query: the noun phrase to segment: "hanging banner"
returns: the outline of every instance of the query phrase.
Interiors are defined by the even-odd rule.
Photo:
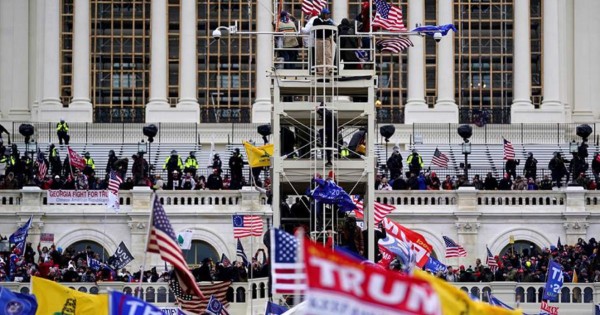
[[[109,194],[107,190],[47,190],[47,204],[101,204],[106,205],[108,202]]]

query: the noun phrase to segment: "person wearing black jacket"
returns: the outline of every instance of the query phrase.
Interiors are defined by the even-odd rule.
[[[506,172],[513,180],[516,179],[516,166],[520,164],[520,160],[510,159],[508,159],[505,164],[505,170]]]
[[[355,31],[352,25],[348,19],[344,18],[338,26],[338,32],[340,36],[347,35],[347,37],[340,37],[340,42],[339,44],[341,49],[340,54],[340,59],[345,62],[344,67],[346,69],[360,69],[359,60],[356,55],[356,52],[359,47],[359,38],[355,37]]]
[[[403,158],[398,148],[394,147],[394,151],[390,157],[388,159],[386,165],[390,173],[390,179],[394,180],[395,179],[400,175],[403,167]]]
[[[524,175],[526,179],[532,178],[535,180],[537,176],[537,165],[538,161],[534,157],[532,152],[528,152],[528,157],[525,163],[524,170]]]
[[[113,169],[114,171],[114,164],[118,159],[115,154],[114,150],[110,150],[109,152],[107,164],[105,169],[107,178],[110,176],[110,173]]]
[[[218,190],[222,189],[222,178],[219,172],[217,168],[213,169],[213,173],[208,177],[207,182],[207,188],[210,190]]]
[[[54,144],[51,144],[49,148],[49,162],[51,169],[51,173],[53,176],[60,175],[62,170],[62,165],[58,149],[56,148]]]
[[[378,242],[380,239],[384,239],[388,236],[387,235],[385,228],[384,228],[382,223],[379,223],[378,228],[374,230],[374,262],[377,263],[380,259],[381,261],[382,256],[379,250]],[[369,245],[370,245],[368,241],[368,230],[364,230],[363,232],[362,230],[363,235],[364,249],[364,257],[368,259]]]
[[[498,188],[498,182],[496,178],[492,176],[492,173],[487,173],[486,177],[484,181],[484,189],[487,190],[497,190]]]
[[[592,171],[596,182],[598,183],[600,180],[600,155],[599,153],[595,153],[592,163],[591,168],[592,166]]]
[[[242,173],[244,162],[239,148],[235,148],[234,152],[229,159],[229,162],[228,162],[231,174],[230,189],[234,190],[237,189],[241,189],[242,185]]]

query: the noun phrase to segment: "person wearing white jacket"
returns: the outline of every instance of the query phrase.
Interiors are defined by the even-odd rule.
[[[309,50],[310,60],[309,58],[311,67],[315,65],[315,57],[316,59],[315,53],[314,36],[310,36],[311,28],[312,30],[314,20],[318,18],[319,13],[317,10],[313,10],[310,15],[308,20],[304,27],[299,30],[302,35],[310,35],[308,36],[304,36],[303,41],[304,47],[307,47],[310,51]]]

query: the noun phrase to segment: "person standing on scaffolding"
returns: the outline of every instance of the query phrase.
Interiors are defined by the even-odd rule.
[[[280,36],[277,41],[277,46],[282,49],[279,50],[279,54],[284,60],[284,69],[295,69],[295,63],[297,60],[298,49],[297,49],[300,45],[297,39],[297,30],[295,24],[294,25],[295,20],[289,13],[285,11],[281,11],[280,16],[280,20],[278,24],[277,32],[282,32],[288,34],[285,36]]]
[[[333,30],[319,30],[321,31],[316,31],[314,35],[316,39],[315,43],[316,51],[316,67],[317,65],[316,74],[319,75],[323,75],[325,73],[324,68],[319,66],[327,65],[332,66],[333,64]],[[321,12],[320,18],[314,19],[313,26],[325,25],[332,26],[336,26],[331,18],[331,13],[328,8],[324,8]],[[333,69],[327,69],[328,75]]]

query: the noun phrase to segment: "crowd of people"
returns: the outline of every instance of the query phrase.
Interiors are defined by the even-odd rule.
[[[118,269],[113,266],[112,257],[106,257],[99,253],[94,252],[89,245],[82,252],[70,247],[65,250],[54,245],[44,247],[39,244],[35,249],[28,241],[23,252],[14,245],[9,255],[0,253],[0,282],[12,281],[17,282],[29,282],[32,276],[37,276],[59,282],[92,282],[107,281],[140,282],[140,270],[132,272],[125,268]],[[191,270],[197,281],[223,281],[244,282],[251,278],[260,278],[268,276],[270,269],[269,261],[264,249],[259,249],[252,258],[251,262],[236,261],[232,262],[224,256],[219,262],[215,262],[210,258],[205,258],[200,265]],[[144,271],[142,281],[147,282],[168,282],[170,278],[170,271],[159,272],[155,266],[151,269]]]
[[[396,147],[387,160],[385,173],[377,176],[375,189],[380,190],[452,190],[464,186],[470,186],[480,190],[551,190],[555,188],[561,188],[565,184],[582,187],[589,190],[597,190],[600,179],[600,153],[595,153],[591,161],[592,178],[586,174],[591,167],[587,161],[587,148],[584,152],[572,153],[571,161],[566,159],[557,151],[549,162],[547,170],[551,173],[538,176],[538,162],[533,153],[529,152],[523,168],[522,175],[517,173],[517,167],[521,161],[516,159],[507,159],[504,166],[504,175],[499,180],[489,171],[483,179],[479,174],[475,174],[472,178],[468,179],[462,174],[457,177],[447,175],[443,178],[438,177],[435,171],[425,169],[423,159],[417,150],[413,150],[404,162],[400,150]],[[408,170],[403,174],[405,163]]]

